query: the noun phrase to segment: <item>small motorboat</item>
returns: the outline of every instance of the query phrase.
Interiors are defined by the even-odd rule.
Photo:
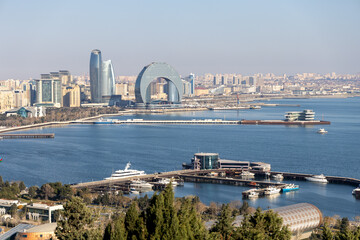
[[[325,134],[329,132],[327,131],[323,128],[321,128],[316,132],[320,134]]]

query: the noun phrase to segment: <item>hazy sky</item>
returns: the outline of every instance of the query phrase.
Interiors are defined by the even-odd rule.
[[[0,79],[17,78],[22,79],[39,78],[40,74],[61,69],[68,69],[74,74],[88,73],[91,49],[101,49],[103,60],[112,59],[116,75],[137,75],[144,66],[154,61],[163,61],[169,63],[183,75],[193,72],[197,74],[209,73],[238,73],[247,74],[272,72],[278,74],[286,73],[309,72],[325,73],[334,71],[338,73],[360,73],[360,0],[318,0],[283,1],[270,0],[220,0],[216,1],[204,0],[150,0],[104,1],[74,0],[68,1],[30,0],[0,0]]]

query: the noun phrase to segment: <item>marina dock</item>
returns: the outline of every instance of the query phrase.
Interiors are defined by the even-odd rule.
[[[238,171],[239,170],[219,169],[213,169],[211,170],[183,170],[154,174],[150,174],[132,177],[118,179],[94,181],[90,182],[79,183],[71,185],[72,188],[79,189],[87,188],[93,192],[102,192],[118,190],[124,191],[128,191],[131,180],[140,179],[149,182],[156,182],[157,179],[164,178],[170,178],[181,179],[186,182],[197,182],[240,186],[259,187],[266,187],[271,186],[284,187],[284,183],[265,180],[245,179],[247,178],[209,176],[210,173],[216,173],[220,175],[226,173]],[[360,179],[332,176],[325,176],[330,183],[343,184],[357,186],[360,184]],[[282,174],[286,180],[301,180],[305,181],[305,177],[313,176],[310,174],[280,172],[271,171],[270,175]],[[250,170],[258,177],[265,176],[265,172]],[[162,189],[159,186],[158,189]]]

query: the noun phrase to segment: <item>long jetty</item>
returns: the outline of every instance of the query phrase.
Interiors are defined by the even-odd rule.
[[[209,176],[209,173],[214,172],[219,174],[224,173],[235,172],[239,170],[223,169],[214,169],[210,170],[183,170],[167,172],[156,174],[150,174],[118,179],[112,179],[80,183],[71,185],[72,188],[79,189],[86,188],[93,191],[98,191],[121,190],[127,189],[130,182],[135,179],[139,179],[151,182],[153,182],[160,178],[169,178],[173,177],[182,179],[188,182],[201,182],[219,184],[223,184],[239,186],[254,186],[254,185],[262,187],[271,186],[282,186],[285,184],[272,181],[261,181],[253,179],[246,179],[231,177],[227,177]],[[360,183],[359,179],[345,177],[329,176],[325,176],[330,183],[345,184],[354,186],[358,186]],[[269,175],[283,174],[284,179],[305,180],[305,177],[313,176],[310,174],[281,172],[272,171]],[[250,171],[259,176],[264,176],[266,172],[252,170]]]
[[[70,123],[75,124],[114,124],[137,125],[149,125],[160,124],[181,125],[301,125],[299,126],[308,125],[328,125],[331,123],[328,121],[295,121],[273,120],[233,120],[211,119],[204,119],[182,120],[155,120],[133,119],[129,119],[125,120],[115,120],[106,122],[106,121],[102,122],[94,121],[74,121]]]
[[[55,134],[54,133],[50,133],[48,134],[0,134],[0,139],[11,139],[28,138],[54,138],[55,136]]]

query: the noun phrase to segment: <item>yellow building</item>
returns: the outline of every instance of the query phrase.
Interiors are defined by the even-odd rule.
[[[5,91],[7,90],[3,91],[0,91],[0,112],[3,112],[9,110],[13,108],[15,108],[15,96],[14,91],[9,90]]]
[[[205,95],[209,94],[209,90],[204,88],[196,88],[195,91],[195,96]]]
[[[71,87],[63,87],[63,106],[66,107],[80,107],[81,100],[80,99],[80,87],[77,85],[75,85]]]

